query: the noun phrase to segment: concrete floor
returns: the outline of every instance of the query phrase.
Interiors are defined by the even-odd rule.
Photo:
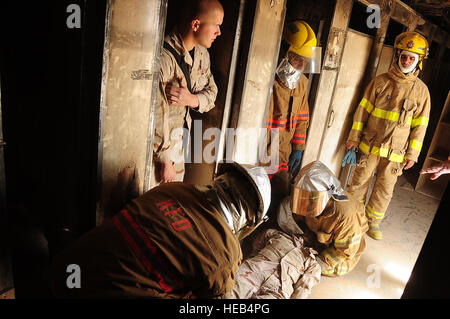
[[[396,185],[393,197],[387,212],[385,219],[381,225],[384,239],[380,241],[374,240],[366,235],[366,248],[359,263],[354,270],[345,276],[333,278],[323,276],[319,285],[314,287],[309,299],[400,299],[432,222],[434,216],[439,205],[439,201],[421,194],[414,191],[408,176],[400,176]]]

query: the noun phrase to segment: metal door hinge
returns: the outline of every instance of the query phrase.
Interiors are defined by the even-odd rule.
[[[4,140],[0,139],[0,146],[6,146],[6,142]]]

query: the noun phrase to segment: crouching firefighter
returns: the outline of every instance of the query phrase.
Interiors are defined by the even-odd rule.
[[[365,247],[364,235],[368,229],[368,223],[364,211],[364,205],[345,192],[339,181],[325,165],[319,161],[315,161],[302,168],[295,180],[291,195],[283,200],[278,211],[278,224],[285,232],[293,234],[303,234],[302,226],[306,233],[305,227],[314,233],[315,237],[313,246],[319,248],[319,263],[322,269],[322,275],[334,277],[347,274],[356,266]]]
[[[349,134],[346,145],[348,152],[359,149],[361,156],[350,183],[348,190],[358,200],[366,204],[366,214],[369,220],[369,230],[367,234],[374,239],[382,240],[382,234],[380,226],[389,205],[398,176],[402,175],[403,169],[407,170],[413,166],[418,160],[429,119],[430,107],[430,94],[426,85],[417,77],[423,61],[428,56],[428,43],[426,39],[416,32],[404,32],[395,38],[395,62],[389,71],[374,78],[367,87],[354,115],[352,128]],[[377,172],[374,187],[369,199],[366,203],[366,197],[375,169]]]
[[[233,289],[236,271],[242,260],[240,241],[249,234],[266,219],[266,213],[270,203],[270,183],[264,168],[240,165],[236,163],[220,163],[218,169],[218,173],[211,185],[202,186],[178,182],[163,184],[135,199],[113,218],[85,234],[55,258],[52,269],[53,273],[52,289],[55,297],[71,298],[219,298]],[[68,284],[72,279],[67,271],[69,265],[77,265],[79,272],[79,283],[77,288]]]

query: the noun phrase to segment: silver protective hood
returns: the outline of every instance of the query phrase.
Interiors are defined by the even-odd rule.
[[[314,161],[306,166],[302,168],[302,169],[295,180],[293,187],[303,190],[313,192],[319,192],[326,191],[330,197],[337,201],[344,201],[348,200],[344,190],[341,186],[340,182],[335,176],[329,168],[320,161]]]
[[[226,222],[234,234],[240,239],[242,239],[267,219],[267,212],[270,205],[271,195],[271,188],[270,181],[264,168],[248,165],[241,165],[237,163],[220,163],[218,170],[217,177],[213,183],[213,187],[216,192],[221,212]],[[233,185],[225,178],[219,176],[226,173],[231,170],[237,171],[250,183],[237,183]],[[256,203],[255,209],[251,209],[251,202]],[[250,198],[256,194],[256,198]],[[249,187],[255,189],[253,191]]]
[[[290,89],[295,89],[297,86],[303,72],[298,70],[291,65],[287,56],[283,58],[276,70],[276,73],[278,77],[283,84]]]

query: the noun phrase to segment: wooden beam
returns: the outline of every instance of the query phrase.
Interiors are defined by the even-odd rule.
[[[390,4],[391,18],[413,30],[419,25],[424,24],[426,20],[420,14],[410,7],[404,3],[398,0],[392,0],[392,3]],[[382,7],[384,0],[356,0],[359,2],[367,6],[371,4],[376,4]]]
[[[342,55],[347,36],[347,30],[353,4],[353,0],[337,0],[324,55],[324,61],[317,90],[321,93],[318,94],[312,109],[312,114],[309,127],[309,132],[314,132],[314,134],[308,134],[306,148],[303,156],[302,167],[318,159],[320,154],[321,144],[328,120],[331,105],[331,101],[340,67]]]
[[[381,10],[381,17],[380,26],[377,30],[372,46],[364,78],[362,87],[366,87],[371,80],[375,77],[381,54],[383,47],[386,34],[389,24],[394,0],[381,0],[379,5]]]
[[[139,0],[119,1],[109,0],[107,8],[103,63],[103,69],[99,126],[98,161],[98,172],[99,194],[97,202],[97,225],[101,224],[105,217],[110,217],[123,207],[127,182],[135,170],[140,179],[139,186],[139,193],[145,192],[151,185],[151,174],[154,124],[153,111],[155,107],[158,89],[160,52],[163,42],[165,19],[167,8],[167,0]]]
[[[15,299],[15,289],[13,289],[15,288],[11,289],[0,294],[0,300],[5,299]]]
[[[450,40],[447,32],[424,18],[422,15],[406,4],[399,0],[391,0],[390,9],[390,18],[406,26],[408,31],[417,31],[427,37],[430,43],[433,41],[443,44],[448,47],[450,47]],[[356,0],[365,5],[376,4],[382,7],[384,0]]]
[[[243,164],[255,164],[259,161],[258,154],[258,147],[259,137],[254,133],[259,133],[259,128],[265,128],[266,114],[269,107],[275,73],[279,52],[286,11],[286,0],[273,1],[257,0],[254,22],[248,56],[239,109],[234,109],[234,115],[237,119],[236,128],[242,132],[236,135],[235,143],[226,150],[225,158],[229,159],[230,151],[232,151],[232,159]]]

